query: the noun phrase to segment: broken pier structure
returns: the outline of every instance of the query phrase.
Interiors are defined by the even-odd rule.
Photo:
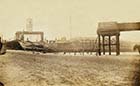
[[[104,56],[107,51],[108,51],[110,56],[113,51],[112,47],[113,48],[115,46],[116,55],[120,55],[120,32],[125,31],[133,31],[140,30],[140,22],[129,23],[125,23],[109,22],[100,22],[98,25],[97,33],[98,35],[98,52],[100,56],[103,52]],[[106,49],[107,46],[108,50]],[[112,39],[113,38],[115,39]]]
[[[31,31],[20,31],[16,32],[16,40],[23,40],[24,42],[24,35],[40,35],[40,41],[44,42],[43,41],[44,37],[44,33],[43,32],[35,31],[29,32]]]

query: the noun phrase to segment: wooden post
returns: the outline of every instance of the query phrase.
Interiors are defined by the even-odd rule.
[[[41,33],[41,41],[45,40],[44,39],[44,33]]]
[[[117,34],[116,37],[116,55],[120,55],[120,39],[119,38],[120,34]]]
[[[109,36],[109,55],[111,55],[111,36]]]
[[[103,45],[102,43],[103,51],[103,55],[105,55],[105,36],[102,36],[102,41]]]
[[[101,55],[101,39],[99,34],[98,37],[98,54]]]

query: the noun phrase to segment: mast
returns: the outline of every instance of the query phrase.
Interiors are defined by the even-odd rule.
[[[69,32],[70,36],[70,40],[72,37],[72,23],[71,16],[69,16],[69,28],[70,34]]]

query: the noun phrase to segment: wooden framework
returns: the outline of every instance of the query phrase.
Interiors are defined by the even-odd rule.
[[[41,37],[41,41],[43,41],[44,37],[44,33],[43,32],[35,31],[29,32],[31,31],[19,31],[17,32],[16,33],[16,40],[22,40],[21,37],[21,36],[28,35],[40,35]]]
[[[105,55],[107,51],[106,48],[107,47],[108,47],[108,51],[110,56],[112,51],[112,46],[115,46],[116,47],[115,50],[116,48],[115,52],[116,50],[116,55],[120,55],[120,43],[119,38],[120,34],[118,32],[117,34],[111,35],[107,34],[109,35],[102,35],[98,34],[98,44],[99,52],[98,50],[99,55],[101,55],[103,51],[103,55]],[[112,44],[111,39],[114,35],[115,36],[115,40],[116,40],[114,44],[113,42]],[[108,40],[107,42],[109,43],[105,43],[105,38],[109,39]]]
[[[105,46],[108,46],[109,55],[111,55],[112,50],[112,46],[115,46],[116,48],[116,55],[120,55],[120,40],[119,35],[120,37],[120,32],[125,31],[133,31],[140,30],[140,22],[125,23],[110,22],[100,22],[98,25],[97,33],[98,35],[98,52],[100,56],[102,53],[102,51],[105,56],[106,49]],[[116,41],[113,45],[111,42],[111,37],[114,36],[115,36]],[[108,37],[108,42],[106,45],[105,42],[105,37]],[[102,36],[102,41],[101,39]]]

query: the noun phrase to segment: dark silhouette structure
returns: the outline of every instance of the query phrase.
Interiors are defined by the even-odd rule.
[[[138,50],[138,51],[140,55],[140,45],[138,45],[136,44],[133,48],[134,51]]]
[[[116,47],[116,55],[120,55],[120,37],[119,39],[120,35],[120,32],[125,31],[129,31],[140,30],[140,22],[129,23],[125,23],[109,22],[100,22],[98,25],[97,33],[98,35],[98,48],[99,48],[98,52],[100,56],[102,53],[102,51],[105,56],[106,48],[107,47],[108,47],[109,55],[111,55],[113,45],[114,46]],[[112,37],[115,37],[115,43],[113,42],[112,44]],[[107,38],[107,43],[105,43],[106,40],[104,39]]]
[[[2,43],[1,38],[0,36],[0,52],[2,48]]]

